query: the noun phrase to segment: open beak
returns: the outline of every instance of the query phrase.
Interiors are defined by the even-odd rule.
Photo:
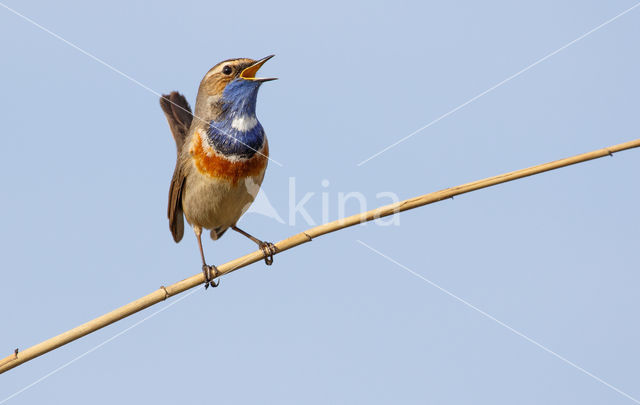
[[[257,61],[253,64],[243,70],[240,75],[240,78],[247,80],[251,80],[255,81],[264,82],[278,79],[276,78],[256,78],[255,75],[265,62],[272,58],[272,57],[276,55],[270,55]]]

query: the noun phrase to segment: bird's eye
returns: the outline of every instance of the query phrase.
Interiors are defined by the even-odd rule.
[[[229,66],[227,65],[223,67],[222,72],[226,75],[228,75],[232,73],[232,68]]]

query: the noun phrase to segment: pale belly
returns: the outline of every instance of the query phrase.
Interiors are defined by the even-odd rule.
[[[253,202],[258,192],[264,176],[264,170],[260,175],[248,177],[235,183],[213,178],[194,170],[189,177],[186,183],[182,201],[184,214],[189,223],[207,229],[218,229],[223,230],[235,224]]]
[[[256,197],[263,179],[267,165],[268,145],[266,138],[260,151],[247,160],[231,161],[225,157],[218,154],[201,138],[200,132],[196,131],[190,143],[189,154],[186,170],[188,174],[182,194],[182,206],[185,217],[191,225],[214,230],[219,234],[229,227],[235,225],[238,220],[247,210]]]

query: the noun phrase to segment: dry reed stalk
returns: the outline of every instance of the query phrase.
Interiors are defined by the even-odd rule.
[[[416,197],[321,225],[292,236],[275,244],[278,253],[310,241],[314,238],[358,224],[436,202],[469,192],[544,172],[610,155],[620,151],[640,147],[640,139],[559,160],[499,175]],[[108,313],[20,352],[16,351],[0,361],[0,374],[30,360],[131,315],[182,292],[204,283],[204,274],[200,273],[166,287],[161,288],[147,295]],[[219,277],[263,259],[263,252],[259,250],[218,266]]]

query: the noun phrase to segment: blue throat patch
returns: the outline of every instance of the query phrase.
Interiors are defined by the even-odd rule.
[[[218,121],[210,121],[207,133],[210,143],[216,151],[224,155],[245,158],[250,158],[261,148],[264,142],[264,131],[255,114],[257,95],[261,82],[236,78],[227,85],[222,95],[222,118]],[[243,131],[242,124],[239,129],[232,126],[235,119],[242,119],[246,122],[256,121],[254,126]]]

